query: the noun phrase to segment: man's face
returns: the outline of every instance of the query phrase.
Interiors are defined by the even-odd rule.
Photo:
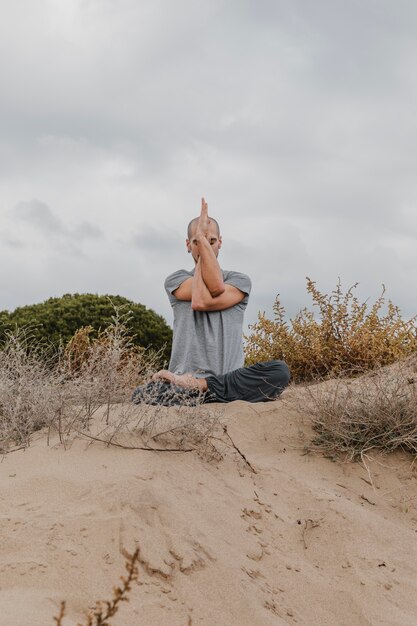
[[[214,252],[216,257],[217,257],[222,244],[222,240],[218,233],[217,227],[215,223],[211,222],[209,226],[206,238],[210,244]],[[192,229],[192,234],[191,238],[186,240],[187,249],[190,251],[196,263],[199,256],[199,250],[197,242],[195,238],[195,234],[197,229],[197,225],[194,225]]]

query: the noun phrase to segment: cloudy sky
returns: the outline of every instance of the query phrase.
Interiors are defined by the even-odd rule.
[[[221,266],[250,274],[254,285],[246,322],[254,322],[259,309],[270,313],[277,292],[290,316],[309,303],[304,277],[311,276],[322,291],[330,292],[340,278],[345,287],[359,281],[358,297],[374,301],[385,283],[387,294],[407,317],[417,313],[417,2],[409,0],[154,0],[0,0],[0,309],[12,309],[66,293],[120,294],[154,309],[173,322],[163,283],[166,274],[191,264],[185,249],[185,224],[198,214],[202,195],[207,199],[210,213],[220,221],[223,237]]]

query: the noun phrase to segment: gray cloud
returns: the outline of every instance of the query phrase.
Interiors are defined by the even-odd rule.
[[[14,235],[7,231],[5,231],[0,234],[0,239],[2,243],[6,246],[17,249],[20,248],[24,247],[24,246],[23,242],[15,237]]]
[[[45,236],[53,235],[61,239],[65,239],[74,243],[82,242],[84,240],[102,238],[102,232],[100,227],[85,220],[79,223],[74,227],[67,227],[62,220],[57,217],[47,204],[36,199],[30,201],[18,203],[12,212],[13,218],[20,220],[32,226]]]
[[[13,212],[14,216],[32,225],[45,233],[49,233],[67,236],[67,232],[61,220],[57,218],[46,204],[38,200],[35,199],[28,202],[20,202],[15,208]]]
[[[32,263],[32,281],[43,293],[89,289],[123,293],[171,316],[162,286],[165,275],[188,262],[183,235],[187,222],[198,213],[200,196],[206,194],[212,214],[220,220],[225,241],[220,257],[227,267],[249,272],[255,285],[247,318],[255,319],[257,309],[269,309],[279,291],[291,314],[307,302],[304,276],[311,275],[324,290],[333,288],[339,275],[346,285],[358,280],[363,298],[377,296],[382,282],[407,315],[416,310],[417,279],[409,269],[417,264],[416,85],[415,81],[417,6],[410,0],[370,2],[331,0],[280,2],[273,0],[220,0],[172,3],[167,0],[90,0],[81,4],[19,1],[2,10],[0,70],[3,77],[0,113],[5,129],[0,142],[0,180],[3,206],[13,211],[14,221],[0,215],[5,250],[0,251],[0,263],[18,266],[18,279]],[[3,291],[1,308],[37,295],[22,279]],[[24,252],[37,244],[36,262]],[[21,198],[48,198],[48,202],[19,202]],[[62,271],[53,273],[51,259]]]
[[[79,241],[93,239],[100,239],[103,235],[102,231],[100,227],[87,221],[83,221],[70,231],[70,235],[74,240]]]
[[[158,255],[168,253],[172,251],[177,251],[181,238],[179,233],[173,229],[170,229],[163,226],[153,226],[149,224],[142,224],[140,229],[132,238],[133,243],[139,250],[153,252]],[[185,237],[183,239],[185,242]]]

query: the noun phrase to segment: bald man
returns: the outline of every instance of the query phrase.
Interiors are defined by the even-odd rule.
[[[203,197],[200,216],[195,218],[188,224],[186,246],[194,261],[193,271],[179,270],[169,275],[165,281],[165,288],[174,312],[173,345],[168,370],[162,370],[154,374],[151,382],[135,389],[132,400],[136,403],[143,402],[162,405],[193,404],[198,401],[209,402],[228,402],[241,399],[250,402],[261,402],[276,399],[290,381],[290,371],[284,361],[270,361],[244,367],[243,336],[243,320],[251,288],[250,278],[246,274],[221,269],[217,258],[223,243],[218,222],[208,215],[208,206]]]

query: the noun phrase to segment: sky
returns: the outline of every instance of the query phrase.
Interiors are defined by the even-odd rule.
[[[121,0],[0,0],[0,311],[70,293],[119,294],[153,309],[172,324],[172,314],[163,286],[165,276],[179,268],[191,269],[192,261],[185,248],[186,224],[199,213],[202,195],[207,199],[210,214],[219,221],[223,238],[219,259],[223,268],[248,273],[254,283],[245,323],[254,323],[260,310],[270,316],[277,293],[290,318],[312,301],[306,291],[306,276],[313,278],[321,292],[329,293],[340,280],[345,290],[358,281],[358,299],[374,302],[385,284],[386,294],[408,318],[417,313],[417,3],[410,0]]]

